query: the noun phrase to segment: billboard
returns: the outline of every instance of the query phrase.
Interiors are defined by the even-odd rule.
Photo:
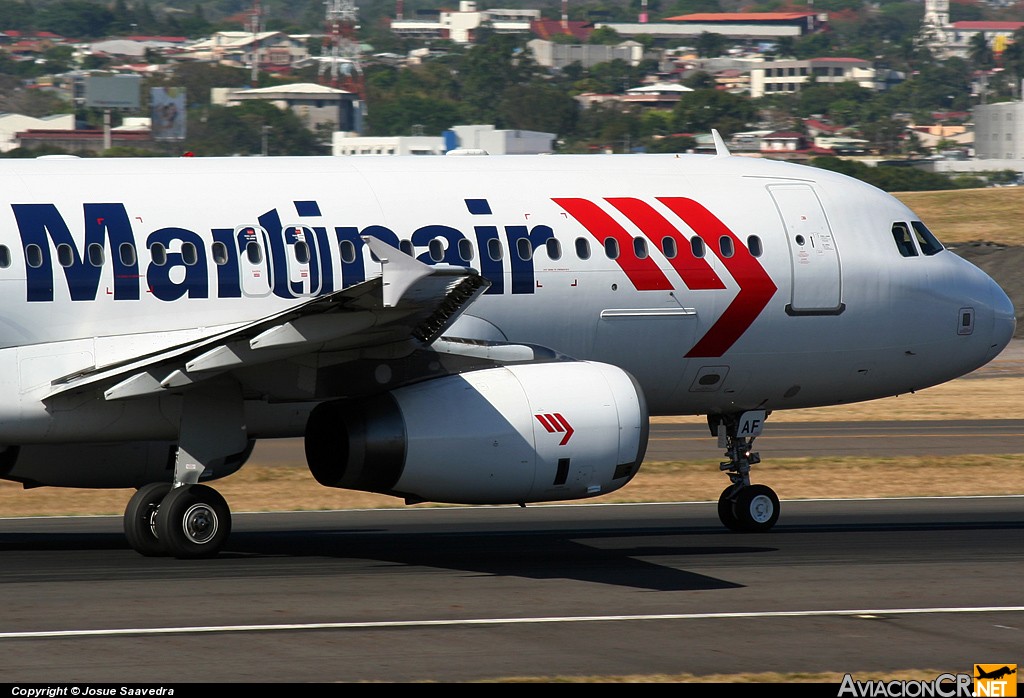
[[[117,75],[113,76],[87,75],[85,79],[85,107],[106,108],[138,109],[140,104],[141,77],[137,75]]]
[[[153,87],[150,93],[151,117],[151,133],[154,140],[184,140],[186,132],[186,90],[182,87]]]

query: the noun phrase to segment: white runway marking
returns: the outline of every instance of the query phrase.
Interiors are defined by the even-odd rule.
[[[351,622],[288,624],[165,627],[161,628],[126,628],[0,633],[0,639],[70,638],[180,634],[335,630],[413,628],[494,625],[515,625],[553,623],[696,620],[745,618],[828,617],[833,616],[869,617],[906,615],[1024,612],[1024,606],[999,606],[995,607],[972,607],[788,611],[716,613],[667,614],[558,617],[454,619],[440,620]]]

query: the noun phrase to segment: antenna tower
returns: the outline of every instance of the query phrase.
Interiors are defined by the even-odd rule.
[[[320,63],[320,79],[331,86],[347,90],[363,97],[363,77],[361,68],[359,43],[356,36],[358,8],[352,0],[327,0],[324,4],[326,8],[326,33],[324,43],[328,59]],[[324,77],[329,71],[329,78]]]
[[[262,12],[259,0],[254,0],[252,7],[248,28],[253,36],[253,48],[251,68],[251,81],[254,87],[257,82],[260,56],[259,35],[262,30]]]

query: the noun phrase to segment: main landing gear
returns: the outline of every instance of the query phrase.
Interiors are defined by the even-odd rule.
[[[224,498],[213,488],[199,484],[184,484],[174,487],[169,483],[152,483],[137,490],[128,503],[124,516],[124,529],[131,548],[147,557],[170,556],[181,558],[193,558],[210,557],[217,554],[229,536],[231,528],[230,510]]]
[[[751,450],[754,439],[762,432],[764,422],[768,414],[766,410],[754,410],[739,414],[709,415],[708,421],[711,432],[719,438],[719,446],[726,449],[725,455],[730,459],[720,463],[720,469],[728,474],[732,484],[723,491],[718,501],[718,512],[721,522],[732,531],[743,532],[762,532],[771,529],[777,521],[780,513],[780,505],[778,497],[772,489],[764,485],[750,483],[749,473],[751,465],[761,462],[759,455]]]
[[[124,514],[124,530],[130,546],[143,556],[171,556],[181,558],[198,558],[216,556],[228,538],[231,528],[230,510],[224,498],[213,488],[199,483],[200,477],[214,478],[235,472],[253,448],[246,435],[241,392],[236,382],[224,381],[210,384],[185,392],[182,398],[178,445],[172,482],[151,483],[142,487],[131,497]]]

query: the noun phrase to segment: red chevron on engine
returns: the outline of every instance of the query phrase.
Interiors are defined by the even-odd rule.
[[[564,433],[564,436],[558,446],[566,445],[574,433],[574,429],[560,413],[554,413],[552,414],[536,414],[535,416],[540,423],[544,426],[548,433]]]

